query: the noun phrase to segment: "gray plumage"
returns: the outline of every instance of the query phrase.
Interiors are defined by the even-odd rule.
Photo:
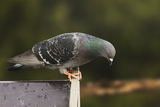
[[[65,33],[43,41],[33,46],[32,50],[30,50],[22,54],[9,59],[8,62],[12,63],[16,63],[15,65],[7,69],[10,70],[16,70],[20,68],[31,67],[37,68],[42,67],[46,67],[51,69],[55,69],[59,68],[60,71],[63,75],[66,70],[67,72],[67,68],[71,68],[80,66],[87,63],[93,59],[99,56],[106,57],[111,64],[116,53],[114,46],[109,42],[105,40],[99,38],[83,33]]]

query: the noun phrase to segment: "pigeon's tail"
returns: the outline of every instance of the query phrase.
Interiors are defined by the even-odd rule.
[[[9,71],[15,71],[20,69],[24,67],[25,66],[20,64],[16,64],[6,69]]]
[[[14,71],[24,68],[29,68],[33,66],[29,66],[18,64],[16,64],[6,69],[9,71]]]
[[[19,68],[23,66],[23,65],[27,66],[31,66],[35,67],[36,66],[41,65],[41,63],[36,57],[33,53],[32,50],[30,50],[22,54],[16,56],[12,58],[8,59],[8,62],[17,64],[12,67],[16,68]]]

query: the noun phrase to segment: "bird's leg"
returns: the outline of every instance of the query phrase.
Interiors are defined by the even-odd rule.
[[[74,76],[79,75],[79,80],[83,79],[82,78],[82,75],[80,71],[78,72],[80,73],[73,73]]]
[[[69,72],[73,72],[73,69],[71,68],[70,67]]]
[[[75,76],[78,75],[74,73],[72,74],[67,71],[66,70],[64,74],[67,75],[68,75],[68,77],[71,83],[71,76],[79,80],[80,79]]]
[[[82,78],[82,74],[80,70],[79,72],[79,67],[75,68],[78,70],[78,73],[72,73],[75,75],[79,75],[79,80],[83,79]]]
[[[70,73],[74,72],[73,71],[73,70],[74,69],[70,68],[66,70]]]
[[[79,78],[81,81],[82,78],[82,74],[80,70],[79,72]]]
[[[68,75],[68,77],[71,83],[71,77],[73,77],[77,79],[77,80],[81,80],[82,79],[82,75],[80,71],[79,72],[79,67],[77,67],[78,73],[70,73],[68,72],[73,72],[73,69],[71,67],[69,70],[65,71],[65,73],[63,74]],[[79,78],[75,76],[79,75]]]

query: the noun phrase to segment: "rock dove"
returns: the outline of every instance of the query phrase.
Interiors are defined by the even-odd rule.
[[[24,53],[16,56],[12,58],[8,59],[8,62],[13,63],[15,63],[15,65],[7,69],[10,70],[17,70],[21,68],[32,67],[37,68],[42,67],[46,67],[51,69],[55,69],[59,68],[60,73],[68,75],[69,79],[71,79],[71,76],[75,76],[77,74],[73,74],[69,73],[67,69],[68,69],[80,66],[85,64],[89,62],[95,58],[101,56],[107,58],[111,66],[113,59],[116,53],[114,46],[109,42],[107,41],[91,35],[83,33],[76,32],[74,33],[67,33],[61,34],[59,35],[43,41],[33,46],[32,50],[27,51]]]

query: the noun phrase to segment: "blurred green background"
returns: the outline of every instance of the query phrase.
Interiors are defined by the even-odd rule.
[[[12,65],[7,62],[7,59],[16,55],[24,52],[32,48],[33,45],[41,41],[63,33],[74,32],[81,32],[93,35],[109,41],[116,47],[116,56],[112,65],[110,68],[108,61],[104,58],[96,58],[91,62],[80,67],[83,75],[82,83],[93,81],[98,81],[102,79],[114,80],[147,79],[145,78],[154,79],[160,77],[160,32],[160,0],[0,0],[0,71],[0,81],[23,80],[56,80],[67,79],[67,76],[60,74],[58,70],[50,70],[46,68],[36,69],[24,69],[19,71],[7,72],[6,68]],[[104,107],[160,107],[159,98],[160,94],[146,93],[134,93],[122,95],[105,96],[95,96],[83,98],[81,102],[83,107],[89,107],[87,106],[95,107],[99,106]]]

